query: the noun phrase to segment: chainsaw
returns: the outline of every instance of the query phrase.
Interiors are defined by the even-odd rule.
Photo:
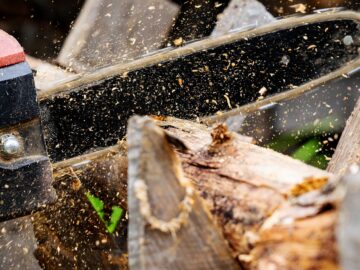
[[[82,155],[89,154],[114,145],[125,136],[127,121],[132,115],[164,115],[187,119],[197,119],[206,123],[221,121],[232,115],[249,113],[267,105],[296,97],[323,85],[351,77],[360,66],[360,14],[349,11],[330,11],[304,16],[284,18],[260,28],[231,32],[223,36],[207,38],[186,44],[180,47],[168,47],[154,52],[128,63],[108,66],[89,73],[75,75],[65,80],[53,84],[46,89],[36,89],[32,70],[26,62],[24,51],[14,38],[4,32],[0,33],[0,220],[4,221],[29,214],[56,200],[56,194],[52,186],[52,167]]]

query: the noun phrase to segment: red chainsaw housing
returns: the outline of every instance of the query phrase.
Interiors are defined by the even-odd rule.
[[[0,68],[12,65],[26,61],[25,60],[25,54],[23,49],[16,39],[5,32],[1,30],[0,31]]]

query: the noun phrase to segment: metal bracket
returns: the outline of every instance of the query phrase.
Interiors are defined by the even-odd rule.
[[[24,53],[21,47],[14,38],[1,31],[0,34],[0,39],[2,43],[0,46],[0,98],[0,221],[14,218],[20,216],[26,215],[38,209],[43,205],[54,201],[56,197],[55,192],[51,185],[52,179],[52,173],[51,164],[48,157],[42,132],[39,107],[37,102],[36,93],[32,71],[26,62]]]

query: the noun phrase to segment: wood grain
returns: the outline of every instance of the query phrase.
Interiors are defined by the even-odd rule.
[[[356,103],[354,110],[352,114],[348,120],[345,128],[340,138],[338,145],[334,154],[328,166],[327,170],[332,173],[337,174],[344,174],[347,168],[352,164],[360,164],[360,99]]]
[[[166,139],[166,134],[150,120],[134,116],[130,121],[128,130],[129,158],[129,189],[128,193],[129,207],[129,265],[132,270],[141,269],[236,269],[241,269],[230,255],[227,245],[220,232],[213,222],[209,213],[204,209],[199,197],[195,195],[193,207],[187,222],[176,233],[175,237],[169,233],[164,233],[149,227],[141,213],[139,201],[136,196],[135,191],[136,180],[142,179],[148,187],[148,194],[152,211],[155,216],[163,220],[169,220],[178,215],[178,206],[184,195],[184,190],[178,183],[182,168],[179,161]]]
[[[245,269],[338,269],[337,252],[337,243],[335,242],[336,206],[337,197],[322,194],[322,189],[308,187],[307,191],[299,196],[295,196],[297,188],[304,186],[323,177],[332,178],[331,174],[312,167],[276,152],[249,143],[248,138],[231,133],[225,136],[229,139],[216,144],[216,132],[210,130],[203,126],[191,125],[170,119],[163,119],[157,123],[164,127],[168,134],[181,140],[188,149],[184,151],[177,147],[177,152],[181,159],[185,173],[192,181],[215,219],[222,229],[223,233],[231,248],[233,256],[237,258]]]
[[[273,151],[254,145],[251,138],[228,132],[222,125],[212,128],[194,122],[156,116],[155,121],[165,132],[157,128],[148,120],[136,120],[128,134],[129,142],[129,195],[130,235],[129,239],[130,267],[136,269],[201,269],[202,265],[215,265],[220,255],[220,263],[230,262],[228,249],[244,269],[339,269],[336,233],[338,205],[341,200],[332,190],[325,192],[326,186],[310,185],[320,179],[331,179],[334,175],[312,167]],[[188,223],[176,233],[176,241],[170,234],[157,231],[148,227],[140,214],[138,201],[133,193],[132,181],[140,178],[146,181],[149,189],[148,194],[153,215],[163,220],[168,220],[177,216],[179,203],[184,197],[184,190],[178,183],[178,174],[181,169],[192,183],[202,199],[202,203],[197,201]],[[125,156],[126,146],[122,145],[120,150],[113,147],[99,152],[56,164],[55,169],[60,172],[71,166],[102,161],[90,171],[99,171],[100,179],[107,179],[105,171],[114,167],[119,169],[117,175],[125,174],[127,161]],[[60,230],[58,220],[66,220],[65,216],[73,217],[78,210],[68,208],[61,202],[57,208],[53,208],[49,223]],[[78,228],[74,226],[69,232],[59,231],[62,241],[67,243],[69,235],[73,237]],[[112,157],[115,152],[121,159],[118,165],[105,166],[107,159]],[[112,190],[122,191],[120,196],[124,199],[126,187],[116,187],[116,177],[109,183]],[[67,201],[77,194],[67,191]],[[83,243],[92,247],[92,236]],[[44,248],[50,240],[41,242]],[[221,229],[219,233],[212,221]],[[60,217],[61,210],[66,214]],[[214,240],[209,243],[210,235]],[[91,183],[97,183],[96,177]],[[224,248],[215,248],[215,244]]]

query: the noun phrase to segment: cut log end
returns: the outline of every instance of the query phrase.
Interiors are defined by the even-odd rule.
[[[165,133],[150,120],[145,118],[134,117],[130,120],[128,131],[129,155],[129,205],[130,209],[129,238],[129,261],[131,269],[240,269],[239,265],[231,256],[225,241],[220,231],[214,224],[210,215],[205,209],[200,199],[196,193],[187,191],[193,187],[184,178],[180,162],[167,140]],[[147,195],[139,194],[139,183],[140,179]],[[191,196],[190,203],[184,204],[188,196]],[[165,229],[173,226],[172,233]]]

